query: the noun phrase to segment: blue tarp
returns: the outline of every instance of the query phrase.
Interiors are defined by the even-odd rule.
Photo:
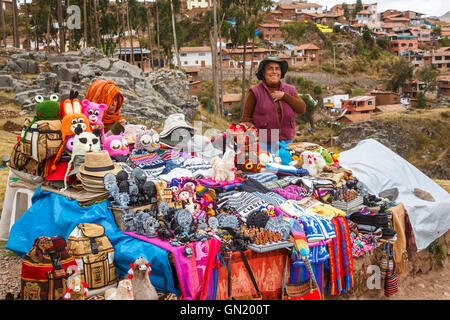
[[[86,207],[81,207],[76,200],[71,200],[61,195],[46,191],[42,191],[40,185],[32,198],[32,205],[16,222],[11,229],[6,248],[23,257],[31,248],[36,238],[43,236],[51,237],[58,235],[67,239],[74,228],[80,223],[95,223],[101,225],[105,228],[105,234],[110,240],[115,250],[115,265],[119,277],[123,278],[129,270],[129,264],[134,262],[136,258],[140,256],[144,257],[150,262],[152,270],[150,280],[157,290],[164,291],[164,279],[166,279],[166,291],[180,295],[179,291],[175,289],[171,268],[168,257],[169,252],[154,245],[134,238],[121,232],[115,222],[113,212],[107,207],[108,201]]]

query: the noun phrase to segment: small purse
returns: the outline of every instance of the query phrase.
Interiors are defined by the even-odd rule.
[[[392,246],[388,240],[387,243],[387,247],[388,251],[387,260],[387,266],[389,266],[386,270],[385,280],[384,287],[384,294],[388,297],[398,292],[398,277],[396,273],[395,266],[395,262],[393,258],[392,250]]]
[[[394,264],[392,248],[390,241],[387,241],[384,243],[380,265],[381,279],[385,279],[388,273],[393,271],[394,269]]]
[[[282,300],[322,300],[322,297],[310,263],[307,257],[302,257],[304,263],[310,274],[310,279],[302,283],[292,283],[286,284],[287,267],[289,263],[289,257],[287,254],[283,276],[282,289]]]

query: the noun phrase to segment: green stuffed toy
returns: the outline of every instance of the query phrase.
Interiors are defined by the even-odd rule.
[[[29,130],[34,123],[41,120],[61,120],[61,108],[58,102],[59,98],[57,94],[53,94],[49,96],[49,100],[44,100],[44,97],[40,95],[34,96],[34,101],[37,103],[36,108],[35,115],[29,125],[25,128],[24,133],[21,139],[22,142],[25,142],[25,138]]]
[[[321,146],[319,146],[318,151],[322,156],[325,160],[326,164],[329,166],[334,164],[334,161],[332,157],[329,152],[328,152]]]

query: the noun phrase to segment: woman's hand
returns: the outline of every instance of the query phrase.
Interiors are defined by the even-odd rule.
[[[276,102],[282,99],[283,99],[283,98],[285,94],[285,92],[281,91],[275,91],[271,93],[272,98],[274,102]]]

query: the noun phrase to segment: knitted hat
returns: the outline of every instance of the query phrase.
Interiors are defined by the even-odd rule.
[[[36,108],[35,115],[32,120],[29,124],[25,129],[22,136],[21,141],[25,143],[25,138],[28,131],[35,122],[42,120],[61,120],[61,109],[57,101],[59,97],[55,94],[50,95],[50,100],[45,100],[45,102],[43,97],[39,95],[34,98],[34,101],[38,102]]]
[[[288,63],[285,61],[275,56],[269,56],[264,59],[264,60],[260,62],[257,73],[256,74],[258,80],[264,80],[264,70],[267,63],[272,62],[276,62],[280,65],[281,71],[281,78],[285,78],[284,77],[288,69]]]
[[[133,149],[126,163],[133,167],[138,167],[145,170],[150,172],[154,176],[160,175],[164,171],[165,165],[163,159],[159,156],[157,152],[152,152],[145,150],[139,150]]]

